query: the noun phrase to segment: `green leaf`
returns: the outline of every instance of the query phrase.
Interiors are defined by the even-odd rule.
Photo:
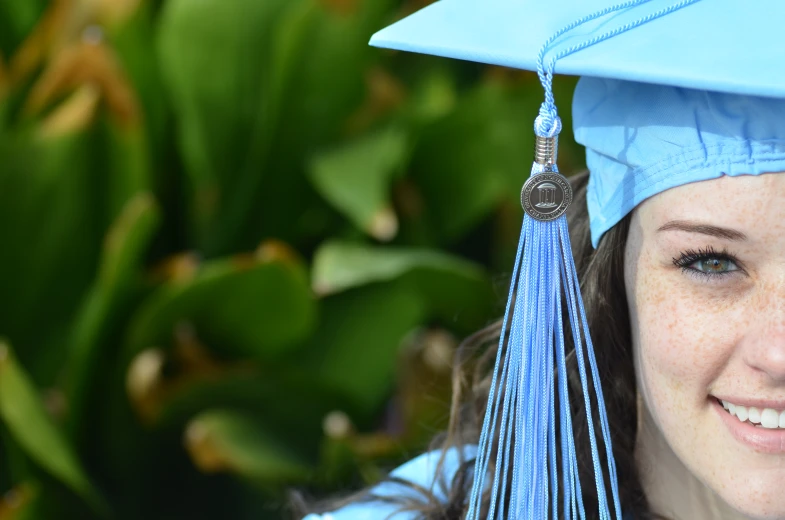
[[[265,426],[270,434],[286,439],[289,446],[310,457],[314,456],[315,444],[322,436],[322,418],[329,412],[346,404],[345,397],[327,388],[309,371],[302,370],[304,361],[299,353],[292,357],[293,362],[252,368],[245,364],[241,367],[213,372],[203,377],[189,376],[175,382],[173,390],[162,399],[160,415],[156,418],[155,427],[160,429],[179,430],[195,415],[207,409],[220,408],[240,409],[264,418]],[[294,438],[288,434],[293,431],[299,432]]]
[[[34,461],[69,487],[98,511],[105,511],[105,504],[91,484],[74,451],[50,419],[31,380],[15,359],[10,347],[5,342],[0,342],[0,416],[16,441]]]
[[[406,135],[399,128],[391,127],[383,131],[362,137],[339,148],[320,155],[311,163],[310,176],[317,190],[339,210],[345,214],[356,226],[377,239],[384,240],[391,240],[397,232],[397,219],[391,207],[389,196],[390,182],[403,163],[407,152]]]
[[[388,21],[400,4],[397,0],[352,1],[343,4],[353,4],[349,13],[330,12],[325,1],[317,2],[320,6],[318,19],[309,33],[307,51],[301,54],[299,64],[285,98],[283,121],[289,122],[282,130],[283,143],[291,147],[294,153],[305,151],[310,153],[314,146],[323,146],[324,142],[344,135],[346,121],[358,108],[369,94],[366,82],[370,72],[379,66],[381,51],[366,44],[372,35]]]
[[[0,226],[0,293],[14,295],[13,301],[0,302],[0,330],[13,340],[22,361],[37,382],[51,382],[65,362],[68,353],[62,346],[64,336],[71,325],[75,312],[94,277],[102,239],[107,225],[103,210],[102,178],[107,173],[97,168],[94,154],[98,143],[93,133],[70,134],[53,138],[39,139],[26,132],[16,132],[0,140],[0,220],[14,225]],[[46,326],[41,325],[44,314]]]
[[[141,193],[129,201],[116,221],[110,229],[104,243],[98,276],[77,316],[70,342],[70,346],[68,400],[70,408],[69,425],[73,435],[86,426],[83,422],[92,380],[96,376],[95,369],[101,354],[99,350],[110,328],[115,322],[116,314],[122,309],[133,289],[133,283],[141,273],[145,254],[151,239],[160,222],[159,210],[151,194]]]
[[[287,90],[289,74],[308,35],[307,28],[313,2],[304,0],[172,0],[166,3],[160,22],[159,51],[162,71],[179,119],[180,147],[194,191],[194,209],[198,234],[213,249],[223,250],[243,227],[241,221],[254,204],[279,120],[280,98]]]
[[[455,78],[446,70],[442,67],[438,67],[436,62],[429,69],[421,71],[422,75],[407,103],[407,110],[410,114],[411,119],[418,124],[426,124],[435,122],[453,111],[458,100],[457,88]]]
[[[224,216],[214,226],[215,233],[207,245],[208,249],[223,250],[235,239],[240,237],[239,233],[244,227],[242,222],[252,220],[260,197],[268,199],[262,206],[269,204],[269,195],[264,188],[265,176],[259,174],[260,171],[279,171],[279,154],[284,150],[274,147],[277,136],[289,122],[284,119],[282,107],[285,98],[291,89],[295,70],[299,66],[302,56],[308,52],[312,25],[316,12],[316,3],[312,0],[288,1],[286,9],[276,21],[271,34],[270,53],[265,68],[269,72],[262,77],[266,92],[260,96],[256,110],[257,115],[250,136],[250,145],[237,183],[233,190],[231,204],[227,205]],[[282,184],[278,176],[275,184]],[[294,179],[303,181],[298,174]],[[276,221],[280,219],[280,215],[276,215]],[[297,187],[303,186],[301,181]],[[288,205],[292,205],[289,198]]]
[[[46,6],[45,0],[4,0],[0,5],[0,52],[7,58],[13,54],[26,36],[31,32]]]
[[[108,151],[106,157],[106,172],[109,177],[105,192],[108,217],[113,220],[118,216],[130,199],[139,194],[151,189],[151,174],[146,139],[141,127],[135,125],[129,128],[121,128],[114,124],[109,123],[104,126],[105,136],[105,145]]]
[[[310,473],[310,468],[291,452],[284,443],[272,436],[257,419],[249,415],[234,411],[224,410],[210,410],[199,415],[187,425],[185,437],[185,444],[195,464],[204,472],[228,471],[256,481],[277,484],[307,478]]]
[[[407,283],[398,281],[370,285],[330,296],[323,300],[320,326],[313,335],[307,352],[302,354],[302,364],[309,367],[318,374],[318,379],[333,389],[342,392],[358,411],[367,414],[377,408],[388,394],[391,387],[396,369],[396,359],[404,338],[423,322],[427,314],[424,299]]]
[[[413,248],[374,247],[351,243],[328,242],[316,252],[313,267],[313,285],[317,294],[330,294],[356,287],[379,282],[399,280],[406,281],[421,298],[430,317],[437,317],[461,333],[468,333],[491,320],[498,302],[486,273],[479,265],[439,251]]]
[[[366,96],[366,79],[377,62],[380,51],[367,45],[368,39],[389,18],[391,11],[397,4],[396,0],[352,1],[346,12],[331,12],[327,2],[311,0],[304,2],[291,2],[292,6],[280,19],[274,37],[276,52],[260,62],[270,78],[276,78],[275,88],[261,99],[269,107],[267,119],[259,118],[255,141],[248,163],[249,173],[245,177],[246,184],[237,190],[239,197],[227,211],[232,213],[223,224],[219,239],[228,244],[230,234],[243,233],[248,244],[250,232],[256,233],[256,227],[241,224],[247,222],[262,222],[262,234],[279,237],[293,243],[312,243],[335,219],[326,204],[321,204],[307,177],[306,159],[326,146],[345,139],[349,120],[356,112]]]
[[[528,92],[522,97],[518,91],[494,82],[489,82],[479,86],[461,100],[453,113],[424,129],[413,155],[410,167],[411,176],[422,193],[425,221],[437,244],[454,243],[487,216],[503,200],[514,200],[531,169],[533,140],[531,128],[539,104]]]
[[[131,325],[130,347],[134,353],[151,346],[164,346],[171,342],[175,328],[179,323],[187,322],[193,325],[199,338],[211,347],[235,355],[268,359],[284,352],[293,347],[310,333],[314,321],[316,308],[304,270],[299,262],[287,257],[263,260],[238,258],[211,262],[203,266],[193,279],[171,281],[152,294],[138,311]]]
[[[416,269],[428,269],[434,271],[453,272],[456,276],[482,280],[484,276],[482,269],[474,263],[434,250],[394,247],[374,247],[356,243],[338,242],[328,242],[318,249],[314,259],[313,270],[313,283],[315,291],[320,294],[329,294],[376,282],[393,280]]]
[[[156,8],[152,2],[142,2],[136,8],[135,14],[129,19],[123,19],[121,23],[103,27],[107,33],[113,49],[121,60],[124,70],[133,85],[144,115],[143,122],[147,144],[150,148],[149,155],[154,159],[165,160],[165,155],[171,154],[171,145],[166,120],[171,117],[170,108],[162,82],[162,71],[157,66],[150,66],[158,60],[155,33],[158,24],[154,14]]]
[[[159,23],[159,54],[165,82],[180,121],[181,147],[190,174],[197,188],[221,182],[220,174],[232,177],[236,176],[247,150],[260,96],[267,94],[262,68],[253,64],[270,52],[270,34],[286,2],[279,0],[260,2],[249,0],[171,0],[165,4]],[[252,51],[259,53],[254,59]]]
[[[98,280],[99,286],[108,291],[119,286],[126,284],[137,276],[143,266],[144,256],[151,239],[160,222],[161,216],[155,200],[152,194],[144,192],[138,194],[127,202],[121,213],[108,232],[103,247]]]

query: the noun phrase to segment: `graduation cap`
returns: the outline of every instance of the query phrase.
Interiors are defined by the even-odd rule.
[[[593,245],[640,202],[668,188],[721,176],[785,171],[785,111],[785,47],[780,40],[785,6],[778,0],[632,0],[616,4],[601,0],[441,0],[373,35],[371,45],[537,71],[546,95],[535,124],[536,146],[531,174],[522,189],[523,223],[486,413],[477,453],[468,519],[505,519],[585,518],[568,400],[583,399],[589,425],[599,423],[598,431],[588,428],[599,506],[598,517],[622,519],[608,421],[564,214],[572,198],[569,184],[556,167],[557,139],[561,126],[550,86],[554,72],[581,76],[573,100],[573,123],[576,140],[586,146],[590,177],[587,196]],[[568,395],[564,334],[571,334],[584,395]],[[489,492],[488,510],[483,510],[482,496]]]

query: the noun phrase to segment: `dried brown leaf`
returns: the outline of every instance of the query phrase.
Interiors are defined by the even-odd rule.
[[[32,501],[36,494],[34,487],[28,484],[22,484],[7,491],[0,499],[0,520],[12,520],[19,517],[19,515],[26,505]]]
[[[39,129],[39,134],[45,138],[52,138],[87,128],[93,120],[100,102],[100,93],[93,85],[87,84],[75,91],[66,101],[62,103],[50,114],[44,119]]]
[[[41,19],[10,60],[10,77],[12,82],[16,84],[26,81],[36,70],[42,67],[48,56],[52,54],[56,48],[68,42],[78,31],[80,12],[77,0],[53,0]]]
[[[138,10],[142,2],[141,0],[89,0],[93,7],[96,19],[101,23],[110,26],[119,25],[131,18]]]
[[[127,128],[138,126],[141,118],[139,104],[132,88],[113,51],[102,42],[90,39],[66,46],[54,56],[41,76],[35,83],[25,104],[25,111],[30,115],[40,113],[67,93],[84,85],[92,85],[100,92],[102,101],[119,124]]]
[[[193,252],[186,252],[167,257],[153,268],[151,274],[154,281],[188,281],[193,279],[199,269],[200,261],[198,255]]]
[[[257,248],[254,254],[255,259],[260,263],[277,262],[281,262],[287,264],[300,264],[300,259],[298,253],[289,245],[279,240],[270,239],[262,242]]]

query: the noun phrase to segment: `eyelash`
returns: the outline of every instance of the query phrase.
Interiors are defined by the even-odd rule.
[[[681,252],[679,257],[672,258],[674,266],[681,268],[684,273],[693,276],[708,280],[720,278],[737,273],[743,272],[742,266],[734,254],[730,253],[726,248],[718,252],[713,247],[709,246],[705,248],[692,249]],[[715,259],[728,261],[734,265],[736,269],[720,273],[709,272],[701,271],[692,267],[697,261]]]

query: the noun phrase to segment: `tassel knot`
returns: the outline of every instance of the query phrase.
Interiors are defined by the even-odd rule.
[[[552,138],[557,136],[560,132],[562,128],[561,120],[557,114],[555,106],[543,103],[540,108],[539,115],[535,120],[534,127],[535,135],[545,138]]]

